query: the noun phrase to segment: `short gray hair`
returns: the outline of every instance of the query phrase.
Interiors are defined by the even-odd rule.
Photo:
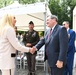
[[[69,21],[63,21],[66,22],[69,26]]]
[[[56,21],[58,21],[58,17],[55,15],[49,15],[46,17],[50,17],[52,19],[56,19]]]

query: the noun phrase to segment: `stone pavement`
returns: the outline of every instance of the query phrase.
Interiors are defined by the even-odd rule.
[[[26,69],[16,69],[16,71],[15,75],[27,75],[28,74],[28,70]],[[43,67],[39,68],[36,70],[36,75],[45,75],[45,70],[44,72]],[[1,71],[0,70],[0,75],[2,75]]]
[[[73,69],[73,75],[76,75],[76,67],[74,68]]]
[[[17,75],[27,75],[28,73],[27,69],[24,70],[23,68],[22,70],[18,70],[16,74]],[[44,73],[43,68],[41,68],[41,69],[36,71],[36,75],[45,75],[45,71]]]
[[[16,75],[27,75],[28,72],[27,69],[16,69]],[[45,72],[42,67],[39,67],[36,71],[36,75],[48,75],[50,74],[45,74]],[[73,75],[76,75],[76,66],[73,71]],[[0,70],[0,75],[2,75],[1,72]]]

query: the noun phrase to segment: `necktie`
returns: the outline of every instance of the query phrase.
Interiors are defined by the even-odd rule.
[[[51,35],[52,33],[52,29],[50,29],[50,30],[47,37],[47,42],[51,41],[50,40]],[[46,54],[48,57],[47,45],[46,47]]]
[[[47,40],[49,41],[52,33],[52,29],[50,29],[50,31],[48,35],[48,39]]]

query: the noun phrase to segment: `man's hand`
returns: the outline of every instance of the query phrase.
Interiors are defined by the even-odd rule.
[[[34,45],[32,48],[36,51],[37,49]]]
[[[36,48],[32,48],[34,47],[30,48],[29,52],[32,54],[34,54],[34,53],[36,50]]]
[[[63,62],[58,60],[56,64],[56,65],[58,68],[62,68],[63,66]]]

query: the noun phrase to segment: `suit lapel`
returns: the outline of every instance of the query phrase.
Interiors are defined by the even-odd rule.
[[[50,30],[50,28],[47,32],[46,36],[45,37],[46,43],[50,42],[48,41],[48,37]]]
[[[57,30],[58,26],[57,24],[52,32],[52,35],[51,33],[48,43],[47,41],[48,45],[50,41],[52,41],[54,35]]]
[[[49,40],[50,42],[53,38],[53,37],[57,30],[58,25],[57,24],[52,32],[51,37],[50,35],[50,40]]]

